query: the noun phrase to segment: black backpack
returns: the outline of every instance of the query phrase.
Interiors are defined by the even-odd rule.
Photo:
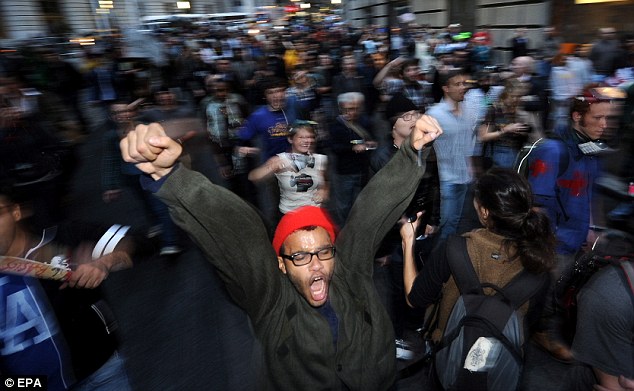
[[[568,331],[568,335],[574,335],[576,327],[577,311],[577,295],[594,274],[605,266],[612,265],[623,271],[628,279],[628,283],[634,294],[634,289],[630,274],[634,264],[634,237],[622,231],[608,229],[600,234],[592,246],[591,250],[586,252],[580,252],[575,259],[574,264],[569,274],[560,276],[556,283],[556,297],[560,298],[558,310],[563,311],[564,323],[564,328]]]
[[[523,316],[517,310],[543,287],[548,278],[547,274],[537,275],[522,271],[505,286],[501,288],[492,284],[480,282],[467,252],[465,237],[450,237],[447,244],[447,256],[451,271],[461,295],[453,308],[445,329],[443,338],[436,347],[435,366],[439,380],[445,390],[467,390],[512,391],[518,388],[523,366],[523,347],[525,339]],[[485,295],[482,288],[491,288],[498,292],[493,295]]]

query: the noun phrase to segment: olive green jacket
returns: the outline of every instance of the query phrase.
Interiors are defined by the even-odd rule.
[[[262,385],[264,389],[283,390],[386,390],[394,383],[396,363],[393,327],[376,291],[372,278],[374,255],[382,239],[398,220],[410,202],[424,169],[416,165],[416,151],[410,148],[408,139],[406,146],[369,183],[361,193],[336,241],[337,257],[329,294],[330,302],[339,319],[338,341],[335,347],[328,321],[298,293],[288,278],[278,268],[277,258],[267,235],[267,231],[257,212],[233,193],[211,183],[202,175],[182,167],[174,169],[156,194],[169,206],[173,220],[189,234],[220,273],[232,298],[248,313],[263,350],[266,371]]]

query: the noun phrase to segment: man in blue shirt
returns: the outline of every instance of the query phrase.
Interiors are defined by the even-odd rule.
[[[287,138],[289,134],[290,124],[294,123],[298,116],[294,97],[287,98],[286,91],[286,84],[284,80],[277,78],[273,78],[263,86],[266,101],[266,105],[260,107],[253,112],[247,119],[244,125],[238,132],[238,137],[244,141],[250,141],[261,148],[260,153],[260,158],[261,162],[265,162],[271,157],[279,153],[286,152],[289,146]],[[250,154],[257,152],[252,149]]]
[[[270,158],[289,149],[288,139],[290,127],[298,118],[297,107],[295,96],[287,97],[285,80],[277,78],[273,78],[264,83],[263,88],[266,101],[266,105],[262,106],[254,111],[247,119],[245,123],[237,132],[238,137],[244,142],[250,142],[250,146],[237,147],[235,152],[239,157],[252,156],[258,156],[258,165],[264,164]],[[278,219],[279,196],[277,192],[277,184],[272,181],[258,185],[258,204],[271,226],[275,226]]]
[[[434,148],[436,153],[440,183],[441,204],[440,209],[440,238],[443,239],[456,232],[461,217],[466,194],[472,177],[469,159],[473,154],[475,143],[474,130],[478,115],[469,107],[463,103],[468,88],[467,83],[468,76],[461,70],[451,70],[440,82],[444,93],[443,99],[428,110],[427,114],[436,119],[440,124],[444,132],[434,143]]]

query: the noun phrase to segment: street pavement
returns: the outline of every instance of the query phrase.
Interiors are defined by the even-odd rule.
[[[181,255],[169,257],[154,256],[137,262],[132,269],[111,274],[103,287],[119,320],[121,335],[121,351],[126,359],[130,377],[134,388],[140,390],[250,390],[257,388],[256,373],[258,369],[258,347],[244,312],[232,303],[214,269],[193,245],[189,244]],[[147,229],[150,224],[138,195],[130,189],[124,188],[121,198],[106,205],[101,198],[101,131],[93,131],[79,148],[79,162],[68,192],[69,217],[102,223],[123,223]],[[557,391],[571,367],[555,361],[529,343],[522,391]],[[217,176],[205,136],[200,134],[185,144],[185,148],[190,154],[193,167],[209,176]],[[425,365],[414,374],[399,381],[394,388],[400,390],[432,390],[428,376],[430,365]],[[408,335],[409,341],[420,347],[421,340],[413,332]],[[399,370],[407,366],[412,362],[399,361]]]

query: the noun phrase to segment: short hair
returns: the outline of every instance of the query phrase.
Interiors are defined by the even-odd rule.
[[[570,117],[575,112],[584,115],[590,110],[590,106],[595,103],[608,103],[620,99],[624,99],[626,95],[623,91],[615,88],[605,87],[598,83],[593,83],[587,85],[579,96],[575,97],[573,100],[570,111]]]
[[[401,73],[408,67],[415,66],[419,66],[420,64],[420,60],[417,58],[408,58],[410,59],[406,59],[401,65]]]
[[[363,102],[365,101],[365,98],[363,94],[359,92],[348,92],[338,95],[337,100],[339,106],[346,103]]]
[[[457,68],[449,70],[446,74],[441,74],[439,80],[441,88],[443,86],[447,86],[450,80],[455,77],[458,76],[462,76],[467,74],[465,70],[462,68]]]
[[[268,90],[278,88],[287,88],[287,84],[285,80],[279,77],[271,77],[262,82],[261,87],[261,88],[264,93]]]
[[[304,120],[296,120],[292,125],[289,131],[289,137],[293,138],[297,133],[300,129],[306,129],[313,133],[316,137],[317,132],[315,128],[318,124],[318,123],[314,121]]]

